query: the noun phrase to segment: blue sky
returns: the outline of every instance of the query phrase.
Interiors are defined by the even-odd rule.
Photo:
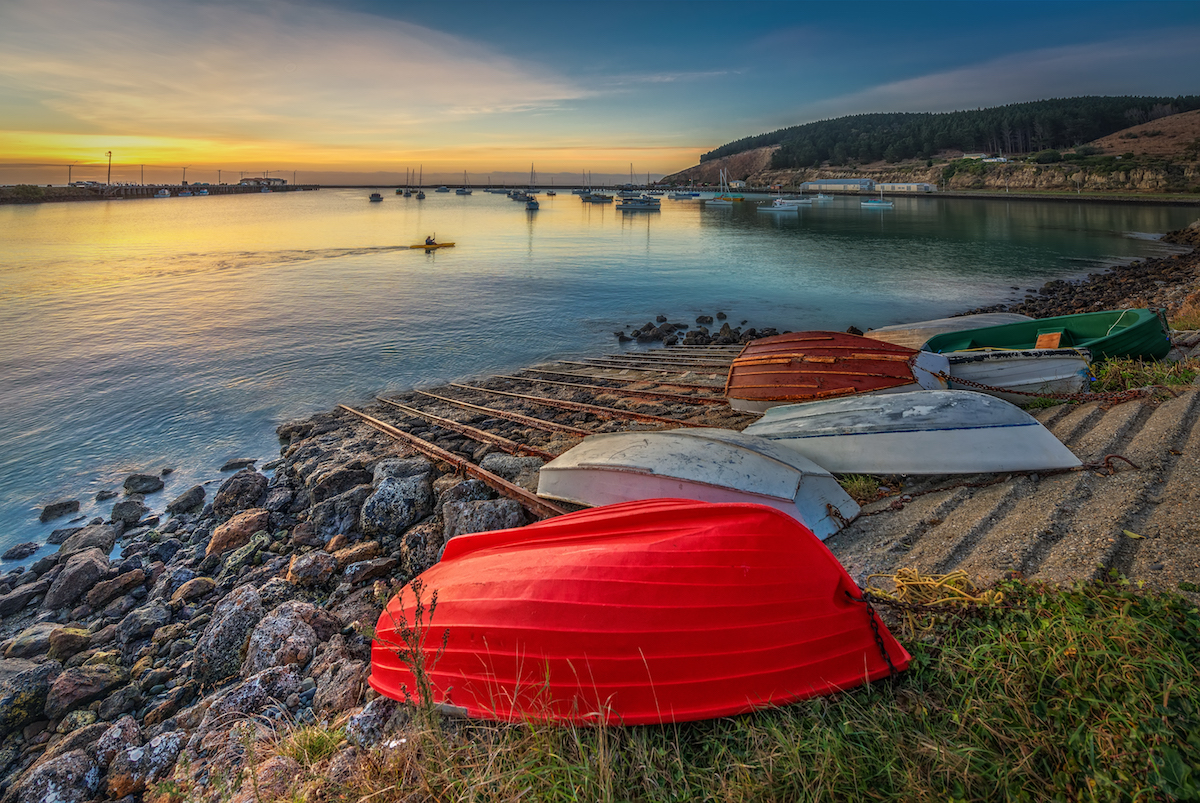
[[[535,161],[540,175],[586,170],[616,175],[632,160],[637,173],[665,174],[694,164],[700,153],[733,139],[817,119],[875,111],[944,111],[1083,94],[1175,95],[1200,93],[1200,2],[763,2],[674,0],[662,2],[387,2],[383,0],[4,0],[0,5],[0,135],[1,183],[17,174],[13,164],[98,164],[104,151],[113,149],[115,170],[148,163],[164,170],[187,164],[199,180],[210,170],[301,170],[330,181],[335,174],[399,172],[423,164],[428,176],[522,173]]]

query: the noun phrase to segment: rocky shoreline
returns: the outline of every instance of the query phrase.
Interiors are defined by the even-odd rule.
[[[380,739],[388,720],[403,716],[402,707],[369,691],[370,637],[382,606],[402,584],[435,562],[445,541],[456,535],[524,524],[532,519],[520,505],[446,464],[427,459],[341,410],[280,426],[281,456],[261,468],[242,466],[211,495],[198,485],[155,511],[152,503],[163,484],[155,475],[131,475],[110,517],[56,530],[57,552],[0,578],[0,803],[108,800],[255,800],[248,774],[262,790],[300,772],[294,759],[278,755],[260,764],[250,762],[256,743],[298,723],[345,722],[347,744],[333,759],[328,773],[343,771]],[[1200,255],[1195,253],[1125,265],[1080,283],[1049,283],[1037,296],[1007,310],[1044,316],[1136,301],[1175,309],[1195,298],[1200,285]],[[540,458],[509,455],[432,424],[415,431],[521,487],[534,487]],[[695,409],[593,394],[594,403],[741,428],[728,408]],[[488,418],[489,427],[549,452],[566,447],[565,436]],[[727,331],[693,331],[691,342],[740,342],[752,332],[724,324]],[[633,340],[677,338],[677,325],[665,330],[666,316],[632,334]],[[1174,241],[1200,245],[1200,225],[1194,224]],[[586,414],[562,411],[558,420],[583,424]],[[611,431],[623,426],[608,420],[590,431]],[[720,387],[712,377],[691,378],[704,387]]]

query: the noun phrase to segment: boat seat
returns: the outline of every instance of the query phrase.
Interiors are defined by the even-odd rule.
[[[1064,327],[1052,328],[1038,329],[1036,334],[1035,349],[1047,349],[1066,348],[1074,345],[1071,336],[1070,331]]]

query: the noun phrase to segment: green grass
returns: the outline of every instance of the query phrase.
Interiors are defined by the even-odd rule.
[[[1188,303],[1184,305],[1177,314],[1171,317],[1170,322],[1172,328],[1181,331],[1191,331],[1200,330],[1200,305]]]
[[[1091,387],[1092,392],[1113,392],[1157,385],[1168,386],[1181,386],[1191,384],[1200,373],[1200,359],[1189,358],[1174,362],[1147,361],[1124,358],[1113,358],[1092,367],[1096,380]]]
[[[344,728],[326,728],[314,726],[303,726],[287,734],[280,742],[276,749],[276,753],[291,757],[303,766],[310,766],[333,755],[344,741]]]
[[[767,801],[842,800],[907,801],[1179,800],[1200,798],[1200,613],[1192,603],[1172,594],[1142,594],[1120,579],[1061,589],[1010,581],[999,584],[1008,607],[973,616],[945,616],[919,639],[903,638],[915,660],[898,679],[752,714],[681,725],[589,728],[461,723],[431,732],[408,733],[405,743],[370,753],[348,781],[307,787],[305,798],[335,801],[377,800],[568,801]]]
[[[853,474],[839,476],[838,482],[847,493],[859,504],[864,504],[878,498],[880,483],[878,479],[869,475]]]

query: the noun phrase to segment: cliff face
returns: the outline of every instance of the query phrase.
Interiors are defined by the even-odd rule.
[[[784,187],[795,187],[808,180],[866,177],[878,182],[917,182],[933,184],[943,190],[1060,190],[1163,192],[1189,192],[1200,188],[1200,163],[1176,164],[1163,167],[1132,166],[1128,169],[1104,169],[1082,166],[1069,162],[1044,165],[1009,163],[960,162],[932,166],[886,166],[856,168],[832,167],[795,170],[769,170],[770,155],[775,148],[762,148],[705,163],[665,178],[668,183],[717,183],[720,168],[726,168],[731,178],[745,178],[751,186],[764,187],[778,184]]]

